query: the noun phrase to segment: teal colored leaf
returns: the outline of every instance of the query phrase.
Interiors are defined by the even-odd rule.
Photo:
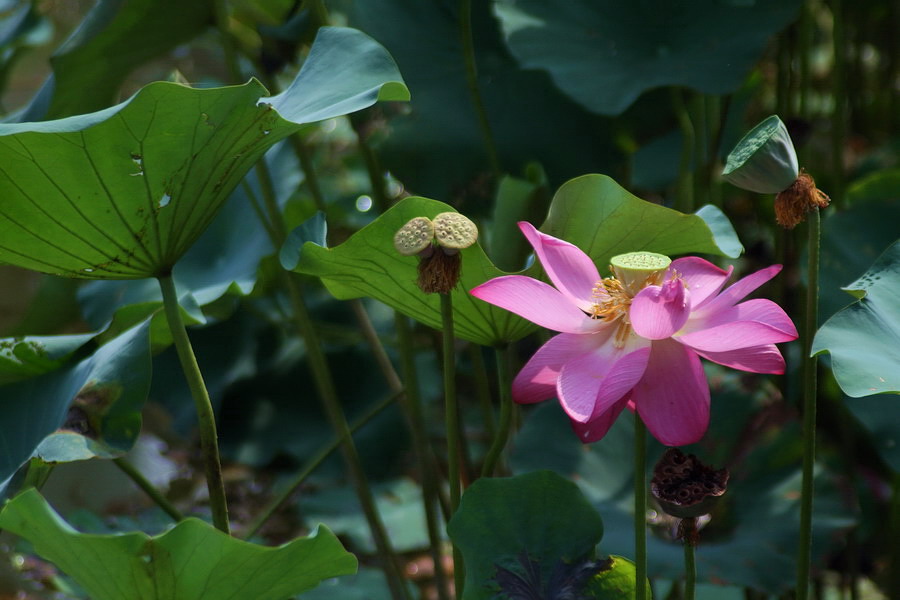
[[[737,89],[762,53],[771,36],[786,26],[796,17],[800,1],[761,0],[754,2],[719,2],[712,0],[689,2],[670,2],[663,0],[635,3],[577,0],[502,0],[495,5],[510,50],[525,68],[546,70],[559,88],[584,107],[599,114],[618,115],[630,106],[638,96],[649,89],[669,85],[690,87],[707,94],[726,94]]]
[[[886,465],[896,473],[900,473],[900,411],[897,406],[898,398],[893,394],[879,394],[860,398],[845,398],[844,403],[847,408],[860,422],[870,434],[870,441]]]
[[[733,229],[722,213],[711,208],[702,209],[698,215],[688,215],[643,200],[631,194],[606,175],[586,175],[567,182],[560,187],[553,199],[547,219],[540,228],[543,232],[573,243],[587,253],[604,273],[611,257],[617,254],[641,250],[655,252],[673,257],[688,254],[710,254],[737,257],[743,249]]]
[[[317,36],[315,59],[307,61],[296,80],[313,82],[317,87],[292,86],[284,93],[267,100],[261,85],[254,80],[242,86],[202,89],[161,82],[148,85],[123,104],[98,112],[49,122],[0,125],[0,261],[58,275],[96,279],[136,279],[166,274],[206,228],[231,192],[255,161],[273,144],[300,129],[304,123],[367,107],[378,98],[380,88],[372,82],[374,78],[389,86],[391,96],[397,96],[401,79],[383,49],[357,30],[325,27]],[[351,85],[355,68],[372,68],[376,57],[383,70],[360,78],[358,88]],[[346,46],[359,52],[358,62],[335,64],[334,60],[346,61],[347,53],[327,51]],[[287,110],[293,120],[282,118],[269,102]]]
[[[455,206],[461,197],[474,204],[489,203],[494,188],[487,182],[491,169],[466,77],[464,54],[460,40],[458,0],[354,0],[347,12],[350,25],[364,31],[384,45],[396,61],[412,94],[412,102],[402,111],[388,111],[390,134],[377,149],[382,165],[418,195],[441,199]],[[503,170],[520,174],[524,165],[535,161],[544,167],[553,186],[603,165],[612,168],[623,163],[623,153],[615,146],[610,122],[584,110],[556,88],[547,73],[521,68],[509,54],[491,10],[492,2],[472,2],[473,37],[477,59],[479,89]]]
[[[35,489],[30,489],[9,502],[0,515],[0,527],[28,539],[39,555],[55,564],[78,583],[95,600],[224,600],[236,598],[252,598],[256,600],[281,600],[313,588],[325,579],[356,572],[357,559],[344,550],[339,540],[322,525],[309,537],[299,538],[281,546],[272,548],[251,544],[229,536],[198,519],[190,518],[181,522],[168,532],[152,537],[140,532],[114,535],[81,534],[57,515]]]
[[[324,248],[313,243],[304,244],[295,271],[319,277],[330,292],[340,300],[366,296],[374,298],[409,316],[434,328],[441,328],[440,299],[437,294],[425,294],[416,285],[418,257],[399,255],[393,244],[394,234],[413,217],[423,216],[431,218],[442,212],[453,211],[452,207],[437,201],[419,197],[407,197],[337,247]],[[526,335],[534,326],[515,315],[474,298],[467,291],[487,280],[505,274],[492,264],[479,245],[475,244],[461,251],[462,267],[460,282],[451,294],[454,311],[454,332],[458,337],[484,345],[500,344]]]
[[[551,203],[549,214],[540,230],[580,246],[604,271],[613,255],[627,252],[645,250],[670,255],[702,253],[736,256],[741,247],[727,219],[712,210],[707,212],[714,223],[715,233],[702,217],[682,213],[644,201],[632,195],[607,176],[586,175],[567,182],[558,190]],[[411,317],[435,328],[441,328],[439,296],[422,294],[416,284],[418,257],[403,257],[393,247],[393,235],[411,218],[419,216],[433,217],[452,208],[440,202],[420,197],[409,197],[400,202],[341,245],[328,249],[309,243],[304,245],[295,271],[319,277],[335,297],[344,300],[368,295]],[[485,345],[497,345],[517,340],[535,329],[534,325],[506,311],[472,297],[468,291],[489,279],[506,274],[492,264],[478,244],[461,251],[462,269],[460,283],[452,294],[454,313],[454,333],[460,338]],[[536,264],[526,272],[535,275],[541,272]]]
[[[46,373],[61,367],[70,355],[93,338],[95,334],[86,334],[51,336],[35,336],[0,339],[0,386]]]
[[[858,300],[834,315],[817,331],[812,347],[812,355],[829,352],[832,370],[839,385],[848,396],[859,397],[889,392],[900,393],[900,306],[896,300],[900,295],[900,241],[897,241],[882,254],[864,275],[843,289]]]
[[[855,299],[840,288],[863,275],[881,254],[896,241],[898,234],[896,223],[900,221],[900,169],[876,172],[851,184],[846,193],[846,208],[839,211],[828,211],[823,215],[820,254],[820,274],[819,311],[820,325],[828,318]]]
[[[542,592],[555,570],[591,557],[603,534],[603,521],[575,484],[549,471],[540,471],[509,478],[483,478],[476,481],[464,493],[459,508],[448,523],[448,534],[463,554],[467,570],[463,600],[488,600],[496,597],[498,573],[528,571],[534,562],[539,575],[537,583]]]
[[[322,247],[326,247],[327,225],[324,214],[320,210],[315,215],[293,230],[288,236],[279,253],[279,259],[284,269],[293,270],[297,265],[302,247],[307,241]]]
[[[129,450],[140,432],[142,407],[148,394],[151,371],[148,324],[136,327],[99,348],[94,354],[67,368],[5,386],[0,394],[0,444],[5,450],[0,456],[0,481],[4,481],[30,457],[37,456],[48,462],[63,462],[100,456],[107,457],[120,455]]]
[[[52,93],[46,113],[42,115],[28,114],[29,120],[55,119],[102,109],[111,104],[125,79],[138,66],[187,42],[207,29],[214,18],[214,3],[209,0],[182,2],[178,0],[101,0],[92,8],[75,31],[55,52],[51,59],[53,74],[43,93]]]

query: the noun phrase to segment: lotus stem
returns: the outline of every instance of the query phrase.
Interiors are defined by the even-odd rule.
[[[647,558],[646,521],[647,492],[646,471],[646,427],[635,409],[634,416],[634,524],[635,548],[635,600],[647,600]]]
[[[808,220],[808,266],[806,304],[805,308],[806,312],[804,325],[802,386],[803,394],[803,456],[800,519],[798,546],[796,594],[797,600],[806,600],[808,596],[812,540],[813,484],[816,449],[817,375],[817,357],[811,354],[812,343],[817,327],[818,284],[820,232],[820,212],[818,208],[812,208]]]
[[[243,535],[243,539],[248,539],[255,535],[270,518],[278,511],[297,489],[344,441],[336,436],[332,441],[322,448],[311,458],[307,462],[288,485],[261,511],[251,523]],[[391,396],[374,406],[354,421],[349,427],[350,434],[354,433],[365,425],[399,398],[399,393]]]
[[[171,274],[158,277],[166,316],[175,347],[194,402],[198,418],[201,447],[214,526],[225,533],[230,535],[227,504],[218,446],[214,411],[181,315],[176,289]]]
[[[481,475],[485,477],[491,477],[496,469],[500,457],[508,441],[512,419],[511,375],[510,366],[510,353],[507,345],[496,349],[496,357],[500,405],[500,419],[493,442],[486,456]]]
[[[447,439],[448,476],[450,491],[451,514],[455,514],[459,506],[461,497],[460,460],[460,441],[461,435],[456,394],[454,332],[452,300],[450,293],[440,293],[440,300],[442,323],[444,396],[445,394],[445,415]],[[462,598],[465,572],[462,555],[455,543],[453,547],[454,567],[454,580],[457,598]]]
[[[694,600],[695,596],[696,578],[695,544],[693,540],[696,536],[696,518],[682,519],[683,535],[683,543],[685,570],[685,577],[684,600]]]
[[[494,140],[491,128],[479,88],[472,27],[472,0],[460,0],[460,37],[464,56],[466,77],[467,83],[479,124],[492,173],[498,180],[502,172],[499,157]]]
[[[695,147],[695,129],[680,89],[672,87],[671,94],[673,107],[682,136],[682,146],[679,167],[675,205],[676,209],[685,214],[693,211],[693,189],[692,158]]]
[[[140,488],[146,493],[149,498],[176,522],[184,520],[184,515],[135,467],[123,458],[112,459],[114,464]]]
[[[405,391],[405,409],[408,419],[421,478],[422,498],[430,544],[429,548],[434,565],[435,581],[439,600],[450,600],[451,596],[449,589],[447,575],[444,569],[438,506],[440,500],[436,461],[426,434],[427,429],[422,413],[422,403],[409,322],[405,316],[395,312],[395,319]]]

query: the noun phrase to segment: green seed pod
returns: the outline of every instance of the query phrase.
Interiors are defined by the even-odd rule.
[[[723,179],[739,188],[762,194],[776,194],[790,187],[799,176],[799,166],[794,146],[783,122],[775,114],[760,123],[741,139],[728,156],[723,173]]]
[[[401,254],[405,256],[411,256],[416,255],[430,246],[434,238],[434,226],[431,220],[425,217],[415,217],[408,222],[395,233],[394,240],[394,247]]]

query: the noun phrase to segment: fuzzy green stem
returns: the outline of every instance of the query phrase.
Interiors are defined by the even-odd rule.
[[[289,138],[289,142],[297,157],[304,175],[304,180],[312,198],[317,210],[324,212],[326,211],[326,203],[318,179],[314,166],[310,150],[304,140],[297,133]]]
[[[329,25],[329,17],[327,9],[322,0],[305,0],[303,3],[304,8],[308,9],[315,20],[318,27]]]
[[[221,37],[221,45],[223,52],[224,64],[227,70],[231,83],[238,83],[242,76],[241,70],[238,61],[236,44],[229,27],[229,16],[227,0],[215,0],[214,5],[214,16],[217,28]]]
[[[428,441],[426,424],[422,414],[422,405],[410,325],[405,316],[395,312],[395,320],[405,391],[405,406],[422,483],[423,504],[430,543],[429,549],[434,564],[435,582],[438,593],[439,600],[449,600],[451,596],[441,550],[442,540],[440,533],[439,520],[440,516],[437,510],[437,504],[440,500],[437,475],[438,470],[432,449]]]
[[[362,301],[358,298],[348,301],[364,338],[369,346],[370,350],[392,393],[400,393],[403,389],[403,385],[374,327]]]
[[[440,301],[442,320],[442,333],[443,369],[447,439],[448,476],[450,491],[451,514],[455,514],[459,506],[461,495],[460,464],[460,442],[461,434],[456,393],[455,366],[454,330],[451,294],[440,294]],[[457,597],[462,598],[465,572],[461,552],[454,543],[453,547],[454,565],[454,579]]]
[[[373,495],[367,481],[357,449],[351,435],[346,417],[337,395],[333,380],[313,322],[304,300],[300,281],[294,274],[282,270],[283,283],[288,292],[296,326],[305,343],[307,359],[319,397],[333,430],[341,441],[340,449],[365,517],[370,528],[376,548],[384,562],[384,569],[393,600],[408,600],[409,596],[397,559],[376,506]],[[274,247],[280,248],[286,237],[284,220],[276,203],[271,176],[266,163],[262,160],[257,163],[257,171],[269,219],[275,228],[278,238],[272,240]]]
[[[500,405],[500,419],[495,438],[486,456],[481,475],[483,477],[492,477],[509,437],[512,413],[511,381],[510,354],[508,346],[496,348],[496,358]]]
[[[696,519],[690,518],[682,521],[684,529],[684,536],[683,543],[685,570],[685,579],[684,600],[695,600],[696,574],[695,547],[693,538],[696,534]]]
[[[892,490],[890,512],[890,531],[888,539],[892,539],[897,540],[900,535],[900,472],[893,474],[892,485]],[[892,598],[900,598],[900,544],[894,543],[891,550],[889,560],[890,560],[889,567],[890,576],[888,584],[888,592],[887,597]]]
[[[197,414],[202,454],[214,526],[225,533],[229,533],[228,511],[218,447],[215,417],[208,393],[187,333],[181,314],[174,282],[170,273],[158,277],[166,316],[175,347],[194,402]]]
[[[475,391],[482,414],[482,420],[484,423],[485,432],[487,439],[494,440],[496,433],[489,380],[481,346],[472,343],[469,347],[472,366],[472,372]]]
[[[460,36],[465,64],[466,80],[481,131],[490,166],[494,175],[498,180],[502,172],[498,154],[490,125],[479,88],[472,27],[472,0],[460,0]]]
[[[333,380],[313,322],[303,299],[299,281],[293,274],[285,272],[287,285],[296,324],[304,340],[307,353],[307,359],[319,396],[331,425],[341,442],[340,448],[356,492],[372,534],[377,550],[385,562],[384,566],[392,596],[396,600],[409,598],[397,560],[367,481],[357,449],[350,433],[349,425],[337,395]]]
[[[332,441],[322,448],[311,458],[307,462],[291,481],[256,517],[250,524],[244,534],[244,539],[249,539],[259,531],[262,527],[287,501],[301,484],[340,446],[343,440],[336,436]],[[389,406],[399,397],[395,394],[374,406],[354,421],[349,427],[350,434],[354,433]]]
[[[636,600],[646,600],[647,596],[647,560],[646,517],[647,495],[646,468],[646,428],[636,410],[634,416],[634,525],[635,547],[635,567],[636,571],[635,594]]]
[[[112,462],[142,490],[165,512],[175,521],[182,521],[185,517],[140,471],[123,458],[115,458]]]
[[[808,596],[809,579],[811,564],[813,493],[813,481],[816,449],[817,377],[817,357],[812,355],[811,348],[817,324],[818,286],[820,232],[820,216],[818,208],[809,212],[808,225],[808,249],[806,311],[804,324],[802,388],[803,392],[803,456],[800,519],[798,546],[796,594],[797,600],[806,600]]]
[[[676,209],[685,214],[693,211],[693,176],[691,168],[695,142],[695,134],[693,124],[680,89],[672,87],[671,94],[673,107],[682,136],[682,146],[679,167],[675,205]]]
[[[843,198],[844,172],[843,156],[845,137],[846,91],[846,44],[842,4],[842,0],[832,0],[831,5],[833,20],[833,28],[832,32],[834,53],[834,65],[832,75],[832,95],[834,102],[832,113],[831,135],[832,149],[832,175],[833,179],[830,190],[832,201],[835,205],[839,204]]]

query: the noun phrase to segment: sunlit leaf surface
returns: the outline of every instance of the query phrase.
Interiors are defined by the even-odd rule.
[[[83,534],[76,531],[56,514],[36,490],[31,489],[14,498],[0,514],[0,526],[29,540],[39,555],[53,562],[70,575],[96,600],[161,600],[225,600],[235,598],[253,598],[257,600],[281,600],[312,588],[325,579],[356,572],[357,561],[328,529],[321,525],[310,537],[296,539],[280,547],[270,548],[244,542],[223,533],[199,519],[189,518],[163,534],[152,537],[142,533],[107,535]]]

